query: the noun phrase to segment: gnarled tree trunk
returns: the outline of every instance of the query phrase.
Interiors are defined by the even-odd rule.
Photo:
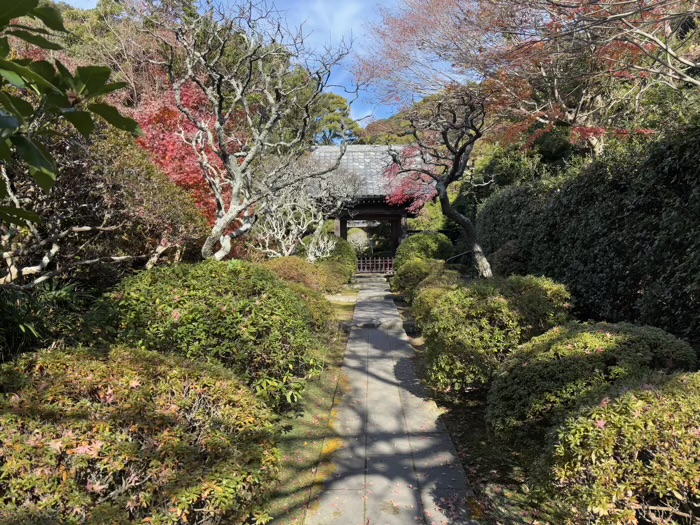
[[[476,230],[472,221],[454,208],[450,202],[446,185],[439,183],[436,186],[443,215],[457,223],[461,228],[465,235],[466,241],[472,252],[476,268],[480,277],[485,278],[492,278],[493,274],[488,260],[477,240]]]

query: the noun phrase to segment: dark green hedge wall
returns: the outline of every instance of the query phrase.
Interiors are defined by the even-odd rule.
[[[696,344],[700,343],[700,125],[695,125],[680,133],[643,144],[633,143],[611,150],[602,158],[581,169],[569,170],[568,177],[546,180],[507,189],[488,199],[480,209],[477,224],[481,241],[487,253],[492,254],[507,243],[515,243],[526,273],[547,275],[566,284],[570,288],[581,317],[614,321],[631,321],[661,327]]]

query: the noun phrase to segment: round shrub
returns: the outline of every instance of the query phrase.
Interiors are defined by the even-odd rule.
[[[396,253],[395,260],[395,269],[397,270],[404,264],[413,258],[433,259],[446,260],[454,255],[454,248],[448,237],[441,233],[433,232],[423,232],[408,237],[399,247]]]
[[[657,328],[635,326],[628,324],[573,324],[557,327],[519,347],[502,364],[490,390],[487,419],[496,430],[509,432],[516,430],[543,430],[551,426],[556,420],[583,403],[598,402],[616,385],[645,377],[652,371],[694,370],[696,365],[696,353],[688,344]]]
[[[173,351],[190,357],[213,358],[232,368],[251,387],[274,408],[284,408],[297,401],[307,379],[321,368],[320,349],[313,331],[314,316],[306,303],[287,285],[261,266],[249,263],[208,261],[193,265],[183,264],[146,271],[122,282],[98,308],[95,314],[105,317],[104,310],[111,308],[120,339],[154,350]]]
[[[588,408],[566,422],[559,431],[558,440],[546,456],[551,478],[549,497],[570,513],[571,522],[607,524],[640,523],[692,524],[700,518],[700,374],[678,374],[670,380],[643,382],[637,387],[602,401],[599,406]]]
[[[341,291],[344,285],[348,284],[354,275],[355,269],[350,269],[348,265],[336,260],[322,260],[315,264],[316,271],[318,272],[319,278],[322,284],[323,291],[327,293],[337,293]]]
[[[301,284],[297,283],[289,283],[288,286],[295,294],[303,300],[309,310],[311,325],[314,331],[320,336],[325,337],[333,335],[336,329],[335,314],[331,305],[324,295]]]
[[[420,290],[413,301],[411,310],[414,319],[417,325],[421,330],[425,330],[425,327],[429,326],[432,321],[432,315],[436,306],[440,300],[449,290],[438,286],[434,287],[427,287]]]
[[[456,266],[448,265],[444,267],[437,269],[430,274],[416,286],[413,292],[414,305],[417,298],[425,289],[432,288],[440,288],[446,290],[453,290],[468,283],[468,278],[459,269],[452,269]]]
[[[264,263],[264,266],[274,273],[277,277],[285,281],[297,283],[301,284],[313,290],[319,290],[323,287],[319,277],[318,272],[314,265],[308,261],[299,257],[292,256],[272,259]]]
[[[106,352],[84,350],[46,351],[24,356],[0,367],[0,466],[0,516],[10,516],[18,523],[163,523],[180,524],[245,523],[273,487],[279,469],[271,414],[233,374],[219,365],[200,364],[177,357],[128,348],[116,348]]]
[[[414,296],[414,292],[417,286],[426,278],[437,270],[441,270],[444,266],[444,262],[431,259],[416,258],[412,258],[399,267],[391,281],[392,290],[406,296],[407,300],[411,302]]]
[[[568,320],[568,294],[565,288],[548,279],[529,276],[475,281],[467,285],[448,292],[427,297],[433,300],[434,305],[427,315],[421,313],[417,320],[426,340],[426,365],[429,382],[434,389],[445,392],[464,392],[487,385],[501,362],[510,351],[526,340]],[[423,298],[426,289],[418,298]]]
[[[328,260],[335,261],[342,263],[346,268],[351,277],[354,275],[357,269],[358,260],[356,251],[352,244],[342,238],[338,238],[334,249],[328,258]]]
[[[497,281],[500,285],[501,292],[510,302],[512,307],[516,309],[520,319],[521,333],[521,343],[528,340],[568,321],[568,312],[572,309],[571,296],[567,287],[548,278],[529,275],[527,276],[512,276],[504,280]]]

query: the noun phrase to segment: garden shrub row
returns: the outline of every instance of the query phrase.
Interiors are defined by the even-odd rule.
[[[424,280],[433,274],[442,272],[444,265],[444,261],[432,259],[413,257],[401,265],[396,271],[394,276],[391,281],[391,287],[394,292],[404,295],[410,304],[413,300],[416,289]]]
[[[507,279],[477,280],[451,290],[443,288],[424,288],[416,298],[416,320],[426,340],[426,367],[429,384],[438,391],[460,393],[487,386],[501,361],[516,347],[530,338],[567,321],[569,317],[570,297],[565,287],[547,278],[515,276]]]
[[[489,393],[487,419],[498,436],[528,450],[530,479],[538,504],[545,504],[558,522],[577,524],[591,523],[608,524],[645,523],[691,524],[700,516],[700,466],[696,460],[700,455],[700,376],[697,371],[697,355],[690,345],[657,328],[608,323],[586,324],[573,323],[552,330],[515,350],[501,366]]]
[[[344,264],[334,260],[325,260],[313,263],[296,256],[291,256],[272,259],[265,262],[264,266],[275,274],[279,279],[291,283],[296,283],[316,292],[327,293],[336,293],[341,290],[344,285],[348,283],[354,274],[349,272]]]
[[[418,234],[412,235],[402,242],[397,250],[394,261],[394,267],[397,272],[402,265],[415,258],[430,259],[436,259],[445,261],[454,255],[454,248],[451,242],[447,236],[441,233],[433,232],[423,232]]]
[[[63,351],[45,350],[23,356],[0,367],[0,467],[0,520],[9,523],[157,523],[181,524],[246,523],[274,486],[279,460],[275,445],[276,432],[271,413],[232,372],[220,366],[128,347],[115,347],[108,351],[77,348]]]
[[[468,393],[488,393],[486,418],[495,436],[510,444],[528,461],[529,482],[537,507],[544,505],[557,523],[583,524],[588,523],[610,524],[645,523],[691,524],[700,517],[700,379],[697,352],[687,343],[658,328],[626,324],[565,322],[569,317],[569,295],[565,287],[545,278],[515,276],[471,283],[455,281],[452,275],[442,287],[439,272],[434,272],[434,286],[422,287],[413,303],[414,316],[425,337],[426,378],[431,387],[455,400]]]
[[[337,333],[331,306],[318,290],[323,289],[303,260],[290,260],[268,265],[290,280],[286,283],[262,265],[235,261],[163,266],[128,277],[98,302],[87,318],[86,346],[27,354],[0,366],[0,521],[43,523],[188,523],[201,524],[266,522],[260,506],[276,485],[279,468],[277,413],[296,406],[307,380],[322,370],[326,346]],[[341,256],[327,262],[346,267]]]
[[[494,256],[502,273],[543,274],[565,283],[571,291],[581,317],[616,322],[624,321],[657,326],[696,344],[700,343],[700,181],[696,169],[700,162],[700,125],[695,125],[678,134],[640,145],[632,142],[609,150],[603,157],[586,166],[570,168],[563,178],[548,179],[506,189],[489,198],[480,208],[477,223],[479,237],[486,252]]]
[[[490,390],[488,405],[488,421],[499,432],[527,431],[531,435],[539,435],[558,421],[570,410],[589,402],[597,403],[609,394],[612,385],[632,384],[646,378],[653,371],[673,372],[694,370],[697,363],[696,353],[688,344],[660,329],[651,327],[640,327],[624,323],[618,324],[599,323],[594,325],[573,323],[553,329],[525,343],[512,353],[501,366]]]
[[[237,261],[227,262],[207,261],[199,264],[184,264],[153,269],[125,280],[100,303],[93,314],[95,324],[107,327],[119,341],[157,351],[172,352],[192,358],[216,360],[230,368],[275,410],[282,410],[296,403],[305,385],[305,380],[319,372],[323,364],[323,331],[332,317],[324,300],[308,288],[301,292],[276,278],[273,273],[259,265]]]

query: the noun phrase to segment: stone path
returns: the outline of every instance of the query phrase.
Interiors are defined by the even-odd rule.
[[[438,408],[428,398],[416,375],[413,362],[414,352],[403,329],[401,320],[385,279],[377,277],[359,278],[362,283],[343,367],[352,391],[335,410],[336,415],[334,430],[344,441],[344,447],[332,455],[333,473],[325,481],[323,494],[310,503],[306,514],[305,525],[453,525],[472,524],[466,503],[469,492],[465,475],[450,438],[438,417]]]

